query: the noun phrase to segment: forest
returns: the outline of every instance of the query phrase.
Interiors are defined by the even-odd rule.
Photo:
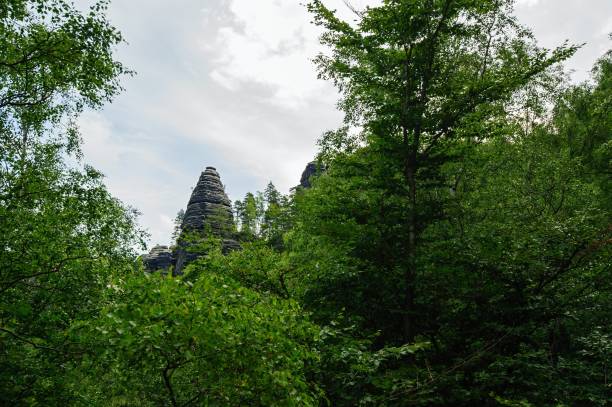
[[[563,65],[582,46],[565,43],[551,50],[540,47],[531,31],[513,16],[514,0],[389,0],[355,12],[356,22],[344,21],[321,0],[312,0],[303,6],[323,32],[320,41],[327,51],[313,60],[320,77],[337,87],[344,126],[323,134],[318,141],[317,172],[309,187],[282,194],[270,183],[265,191],[251,193],[233,205],[237,225],[232,232],[241,248],[226,253],[216,236],[200,235],[189,249],[199,256],[179,275],[145,272],[141,258],[147,234],[138,223],[138,212],[112,195],[105,186],[103,174],[85,162],[78,119],[84,111],[103,108],[122,92],[122,80],[134,72],[115,58],[113,49],[126,39],[107,17],[108,1],[99,1],[84,13],[67,0],[1,0],[0,13],[0,406],[610,406],[612,398],[612,49],[594,63],[590,81],[572,83]],[[178,226],[174,235],[179,245],[183,235]]]

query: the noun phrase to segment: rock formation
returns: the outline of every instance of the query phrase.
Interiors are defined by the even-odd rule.
[[[325,171],[325,167],[321,164],[316,162],[317,161],[313,161],[308,163],[306,167],[301,176],[300,183],[301,188],[311,188],[311,177],[318,175]]]
[[[151,249],[150,253],[142,256],[142,259],[145,269],[150,272],[161,271],[168,270],[171,265],[172,265],[173,261],[172,251],[166,246],[161,245],[157,245]]]
[[[233,221],[231,203],[225,192],[218,173],[214,167],[206,167],[205,171],[201,173],[200,177],[192,193],[183,218],[183,222],[181,226],[183,231],[190,230],[202,230],[208,226],[212,233],[219,236],[227,234],[233,227]]]
[[[157,245],[147,254],[141,257],[146,270],[150,272],[165,271],[174,266],[173,275],[181,274],[187,264],[199,256],[195,253],[189,251],[189,246],[201,242],[209,237],[221,238],[222,242],[222,248],[225,253],[240,248],[239,244],[234,240],[235,226],[232,212],[231,203],[225,192],[218,173],[214,167],[207,167],[201,174],[188,202],[187,209],[184,214],[181,226],[181,234],[178,239],[177,245],[173,251],[166,246]]]
[[[223,252],[226,253],[240,248],[239,243],[235,240],[236,230],[232,211],[231,202],[226,194],[219,175],[214,167],[207,167],[201,174],[188,202],[187,209],[184,214],[181,226],[181,233],[174,251],[166,246],[156,245],[150,253],[142,256],[142,260],[146,270],[150,272],[165,271],[174,265],[173,274],[177,275],[181,274],[187,264],[197,258],[198,254],[189,250],[190,246],[196,245],[204,241],[209,237],[221,239]],[[311,188],[311,177],[321,174],[326,168],[315,161],[308,163],[300,179],[300,184],[297,188]]]
[[[205,171],[201,174],[197,184],[192,193],[181,226],[182,233],[175,254],[175,263],[174,274],[181,274],[186,264],[195,259],[197,255],[189,252],[188,247],[194,234],[197,235],[196,239],[212,236],[223,240],[223,248],[225,252],[239,247],[238,243],[234,240],[235,228],[230,201],[225,192],[218,173],[214,167],[206,167]]]

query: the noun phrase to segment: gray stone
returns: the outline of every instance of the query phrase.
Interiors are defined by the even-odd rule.
[[[301,188],[311,188],[311,178],[320,174],[325,171],[325,167],[321,164],[317,163],[316,160],[308,163],[306,167],[301,176],[300,183]]]
[[[181,229],[182,231],[175,254],[176,261],[174,274],[181,274],[186,265],[197,258],[197,254],[189,252],[189,235],[196,235],[199,240],[210,236],[222,239],[224,253],[239,247],[238,243],[234,240],[235,228],[231,205],[230,201],[226,194],[218,173],[214,167],[206,167],[205,171],[202,172],[190,198],[183,220]]]
[[[142,256],[143,264],[146,270],[150,272],[163,271],[167,271],[173,263],[173,258],[172,251],[166,246],[158,245],[153,247],[149,253]]]
[[[222,252],[225,254],[235,250],[240,250],[241,248],[240,244],[237,241],[233,239],[223,239],[222,244]]]

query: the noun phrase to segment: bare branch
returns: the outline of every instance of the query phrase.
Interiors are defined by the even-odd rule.
[[[348,9],[360,18],[364,17],[363,16],[363,12],[358,10],[347,0],[343,0],[343,2]]]

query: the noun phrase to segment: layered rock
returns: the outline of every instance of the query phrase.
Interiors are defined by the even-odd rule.
[[[206,167],[205,171],[201,173],[200,177],[192,193],[181,225],[183,231],[190,230],[196,230],[200,231],[210,227],[210,232],[219,236],[223,236],[232,231],[233,221],[231,203],[225,192],[218,173],[214,167]]]
[[[315,161],[313,161],[308,163],[301,176],[300,183],[301,188],[311,188],[311,179],[312,177],[320,174],[325,171],[325,167]]]
[[[197,254],[189,252],[189,245],[195,243],[189,240],[210,237],[222,238],[224,252],[240,247],[233,239],[235,228],[231,206],[231,202],[226,194],[218,173],[214,167],[206,167],[205,171],[201,173],[199,180],[191,195],[181,226],[182,233],[175,254],[176,260],[174,274],[181,274],[187,264],[197,258]]]
[[[150,272],[163,271],[167,271],[173,263],[173,258],[172,251],[166,246],[161,245],[157,245],[151,249],[150,253],[146,254],[141,257],[144,266],[146,270]]]

